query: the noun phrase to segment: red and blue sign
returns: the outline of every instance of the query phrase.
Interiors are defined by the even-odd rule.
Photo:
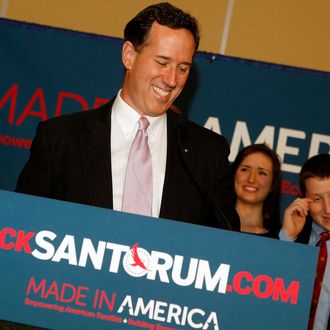
[[[1,260],[0,319],[55,329],[125,329],[136,328],[159,329],[303,329],[307,326],[317,254],[316,247],[289,243],[242,233],[232,232],[168,220],[145,217],[99,208],[4,191],[0,191],[0,254]]]

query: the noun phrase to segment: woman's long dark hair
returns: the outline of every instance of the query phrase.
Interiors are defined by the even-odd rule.
[[[270,148],[265,144],[252,144],[240,150],[231,166],[232,172],[235,177],[235,175],[239,166],[246,157],[251,154],[258,152],[263,153],[271,159],[273,172],[272,188],[265,200],[263,204],[263,226],[270,232],[268,233],[276,235],[279,231],[281,226],[280,219],[280,207],[281,185],[282,180],[281,163],[278,155]]]

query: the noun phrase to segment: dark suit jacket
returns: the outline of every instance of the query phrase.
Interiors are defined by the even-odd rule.
[[[36,136],[33,141],[29,159],[18,179],[16,191],[29,194],[113,209],[110,141],[111,113],[112,101],[101,108],[67,115],[42,122],[38,125]],[[228,160],[229,148],[227,141],[221,136],[211,131],[186,120],[184,116],[169,110],[167,118],[168,136],[166,169],[160,213],[159,217],[214,227],[226,228],[221,212],[230,222],[234,230],[239,230],[239,219],[234,207],[234,188]]]

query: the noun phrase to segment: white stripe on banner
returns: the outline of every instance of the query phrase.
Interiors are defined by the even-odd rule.
[[[5,18],[7,15],[9,4],[10,0],[3,0],[2,3],[2,5],[0,9],[0,17],[1,17]]]
[[[235,0],[228,0],[227,3],[227,8],[224,26],[221,42],[220,49],[220,54],[224,55],[226,50],[227,42],[230,28],[232,16],[234,5]]]

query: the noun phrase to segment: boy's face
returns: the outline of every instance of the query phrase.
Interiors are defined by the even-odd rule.
[[[305,180],[306,193],[306,197],[311,198],[313,201],[309,203],[309,211],[315,223],[316,223],[322,228],[327,231],[330,231],[330,178],[323,179],[315,178],[309,178]]]

